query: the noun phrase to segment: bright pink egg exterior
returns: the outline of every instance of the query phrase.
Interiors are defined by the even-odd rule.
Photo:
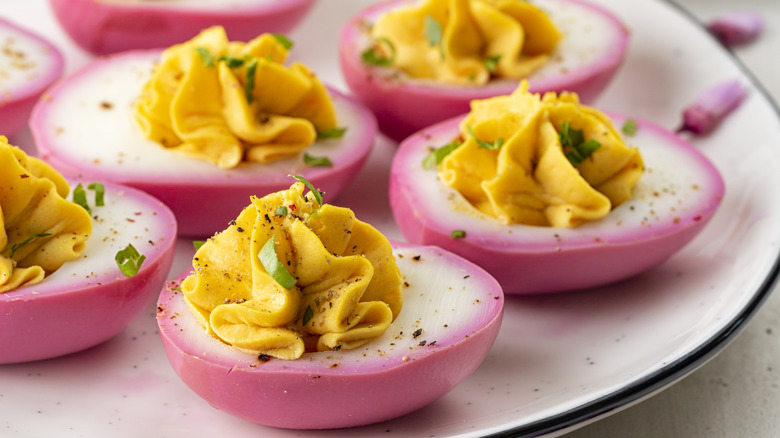
[[[422,170],[422,161],[433,145],[444,145],[458,134],[458,125],[463,117],[457,117],[423,130],[403,142],[395,156],[391,171],[389,193],[393,214],[405,238],[412,243],[439,246],[467,258],[485,269],[499,281],[507,294],[531,294],[564,291],[605,285],[636,275],[661,263],[683,247],[701,231],[714,214],[723,199],[725,187],[721,176],[712,163],[699,151],[676,135],[646,121],[638,121],[640,134],[655,141],[662,153],[671,154],[688,165],[674,169],[669,169],[669,173],[696,173],[695,181],[690,182],[692,198],[672,206],[673,214],[654,216],[653,203],[658,196],[671,196],[675,189],[668,186],[649,188],[647,196],[637,194],[617,209],[633,211],[644,207],[648,212],[636,213],[634,219],[642,222],[635,225],[616,219],[604,219],[569,229],[515,225],[508,226],[476,213],[464,213],[465,199],[456,210],[451,199],[462,199],[454,190],[447,188],[436,179],[434,169]],[[663,166],[653,162],[640,139],[631,139],[630,143],[637,144],[645,160],[645,166],[657,174],[664,171]],[[419,177],[427,172],[426,180],[437,187],[427,192],[420,189],[425,183]],[[467,237],[458,239],[450,238],[452,230],[464,230]],[[599,224],[606,220],[613,224],[607,230]],[[451,200],[437,203],[432,201],[433,197],[445,198]],[[610,115],[619,126],[623,117]]]
[[[13,363],[52,358],[80,351],[99,344],[115,336],[144,311],[148,311],[168,275],[173,259],[176,240],[176,222],[170,210],[157,200],[142,192],[128,187],[105,183],[106,199],[118,199],[132,206],[133,216],[120,219],[119,227],[125,220],[137,220],[142,216],[152,219],[155,227],[132,243],[146,258],[137,274],[131,277],[124,276],[116,265],[111,254],[104,258],[103,267],[87,276],[66,275],[55,278],[57,271],[41,283],[0,294],[0,359],[0,363]],[[115,238],[116,234],[100,235],[92,234],[88,246],[98,247]],[[86,251],[84,257],[95,257]],[[60,270],[67,269],[67,263]]]
[[[416,410],[443,396],[475,370],[484,359],[498,334],[503,312],[503,295],[497,282],[482,269],[459,257],[435,247],[418,247],[406,244],[395,244],[394,248],[409,249],[423,258],[449,264],[456,276],[470,275],[470,292],[480,298],[481,311],[458,321],[449,322],[451,332],[433,342],[423,334],[411,347],[393,349],[376,340],[366,346],[367,353],[359,353],[360,361],[353,362],[341,356],[344,351],[308,353],[298,360],[288,361],[276,359],[261,363],[255,355],[242,353],[206,334],[193,318],[176,286],[189,272],[185,272],[163,290],[158,303],[158,323],[164,347],[173,368],[187,386],[215,407],[230,414],[260,424],[291,429],[319,429],[351,427],[385,421]],[[421,296],[420,300],[431,300],[426,291],[406,289],[402,314],[416,311],[412,296]],[[415,279],[427,275],[423,270],[409,277],[399,262],[406,280],[415,284]],[[421,327],[429,327],[431,323],[415,315]],[[388,333],[398,333],[397,321],[388,329]],[[456,305],[470,306],[475,304],[469,299]],[[445,305],[455,307],[456,298],[451,298]],[[378,348],[391,349],[377,353]]]
[[[361,59],[367,23],[373,22],[382,12],[413,3],[408,0],[389,0],[370,6],[351,19],[342,29],[339,40],[339,58],[342,71],[350,90],[376,114],[381,132],[398,142],[419,130],[438,122],[468,111],[471,100],[509,94],[517,87],[519,81],[494,81],[483,87],[470,87],[442,85],[429,82],[411,80],[400,77],[396,71],[385,67],[379,68],[365,64]],[[620,66],[628,48],[629,32],[623,23],[608,11],[578,0],[551,0],[550,3],[564,3],[572,7],[585,9],[600,16],[604,24],[609,25],[612,30],[609,50],[589,63],[587,67],[574,71],[563,71],[552,77],[535,79],[533,75],[528,78],[531,92],[562,91],[566,90],[578,93],[583,102],[588,103],[597,97],[610,81]]]
[[[101,140],[92,135],[98,131],[106,131],[106,126],[115,119],[103,119],[93,122],[96,129],[89,129],[77,138],[66,140],[61,132],[66,128],[70,133],[75,127],[54,120],[63,114],[84,112],[84,107],[97,108],[106,96],[95,95],[94,100],[85,104],[81,94],[70,92],[71,87],[94,88],[101,84],[109,84],[107,90],[128,85],[111,80],[111,68],[130,68],[145,72],[159,56],[159,50],[126,52],[97,59],[83,69],[64,79],[51,89],[35,108],[29,123],[40,157],[64,173],[125,184],[148,192],[169,206],[177,217],[180,235],[206,237],[223,228],[249,203],[252,195],[260,196],[288,188],[293,180],[289,177],[290,173],[302,176],[330,197],[336,197],[351,181],[361,168],[372,148],[377,130],[376,120],[369,110],[354,99],[333,89],[328,90],[336,105],[339,123],[346,123],[347,130],[343,138],[336,140],[324,140],[324,150],[330,150],[328,145],[340,144],[340,152],[330,157],[333,165],[329,167],[305,166],[299,159],[294,167],[267,166],[257,163],[242,164],[235,169],[221,170],[214,165],[203,162],[198,171],[177,170],[177,164],[182,166],[186,158],[167,167],[137,166],[128,170],[134,150],[119,151],[119,155],[125,156],[125,164],[76,153],[86,142],[99,143],[107,148],[113,147],[117,136],[136,139],[140,142],[147,142],[130,113],[120,116],[124,134],[110,131]],[[135,96],[132,102],[113,103],[114,111],[124,108],[132,108]],[[96,117],[114,117],[104,110]]]
[[[284,33],[289,31],[305,17],[315,0],[278,0],[258,2],[254,5],[214,7],[163,5],[152,2],[131,2],[84,0],[49,0],[55,14],[63,28],[77,44],[87,51],[99,55],[114,53],[128,50],[167,47],[190,39],[206,28],[220,24],[226,29],[229,39],[237,41],[248,41],[262,33]]]
[[[0,85],[0,135],[13,136],[26,126],[28,120],[33,107],[44,90],[61,77],[64,65],[63,56],[55,46],[39,36],[15,24],[0,18],[0,27],[31,42],[36,46],[37,56],[45,56],[48,60],[49,66],[45,72],[34,76],[23,86],[12,89],[6,89]],[[23,53],[22,62],[36,62],[35,57],[31,57],[31,53]],[[6,69],[11,66],[1,66]]]

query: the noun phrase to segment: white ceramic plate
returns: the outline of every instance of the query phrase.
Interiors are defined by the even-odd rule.
[[[628,23],[633,36],[627,62],[596,106],[651,120],[672,129],[679,124],[681,110],[705,88],[724,79],[741,78],[751,93],[741,107],[712,136],[693,140],[716,164],[726,179],[727,195],[716,217],[692,244],[656,270],[617,285],[588,291],[540,297],[509,297],[502,331],[489,356],[477,372],[444,398],[413,414],[389,422],[358,429],[318,432],[277,430],[248,423],[213,409],[179,381],[166,361],[156,330],[153,309],[113,340],[91,350],[49,361],[0,367],[0,436],[105,436],[120,437],[159,436],[308,437],[537,435],[564,431],[656,392],[694,370],[726,345],[762,304],[777,277],[780,243],[780,122],[776,108],[737,62],[685,14],[664,0],[593,0],[613,10]],[[306,61],[328,82],[344,89],[335,58],[337,29],[346,18],[369,2],[365,0],[322,0],[294,35],[296,58]],[[365,169],[337,202],[353,207],[360,218],[376,224],[392,238],[401,238],[391,219],[386,197],[388,168],[394,145],[381,138]],[[41,0],[15,3],[6,13],[25,19],[63,48],[71,69],[87,59],[59,32]],[[193,251],[189,241],[180,241],[173,273],[181,272]]]

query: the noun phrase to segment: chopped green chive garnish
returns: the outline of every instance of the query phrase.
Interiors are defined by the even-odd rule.
[[[498,63],[501,57],[501,55],[496,55],[494,56],[485,58],[483,61],[485,68],[491,73],[495,73],[497,68]]]
[[[470,125],[467,125],[467,130],[470,135],[477,143],[481,147],[485,149],[492,150],[498,149],[502,147],[504,142],[504,138],[499,138],[493,142],[488,142],[480,140],[476,137]]]
[[[87,186],[90,190],[95,190],[95,205],[99,207],[105,205],[104,199],[105,193],[105,188],[103,184],[99,183],[92,183]]]
[[[137,274],[142,264],[145,259],[144,255],[139,254],[132,244],[128,244],[126,248],[117,252],[115,258],[117,265],[122,273],[127,277],[131,277]]]
[[[388,66],[392,64],[395,58],[396,52],[394,45],[386,38],[377,38],[374,46],[364,51],[361,55],[362,61],[367,64],[379,66]],[[389,49],[389,57],[379,52],[385,52],[380,47],[380,43],[386,45]]]
[[[278,206],[275,211],[274,215],[278,217],[283,217],[287,216],[288,212],[288,208],[285,206]]]
[[[13,258],[15,252],[25,245],[37,238],[42,237],[50,236],[50,233],[39,233],[32,236],[12,246],[9,253],[9,258]]]
[[[465,238],[466,236],[466,232],[463,230],[453,230],[451,233],[450,237],[453,238]]]
[[[307,306],[302,319],[302,325],[305,325],[304,326],[313,318],[314,314],[313,310],[311,306]]]
[[[86,192],[82,184],[78,183],[76,187],[74,188],[73,193],[73,202],[81,206],[91,215],[92,211],[87,202]]]
[[[289,175],[290,176],[302,183],[311,191],[317,202],[321,205],[323,204],[322,195],[307,179],[301,176]]]
[[[424,18],[424,32],[427,39],[431,47],[439,45],[442,57],[444,57],[444,53],[443,48],[441,44],[443,37],[443,33],[442,28],[440,23],[432,17],[427,14]]]
[[[307,153],[304,153],[303,158],[304,163],[310,166],[317,167],[332,167],[332,161],[327,157],[316,157],[312,156]]]
[[[202,47],[197,47],[199,48],[196,48],[197,53],[201,56],[204,66],[209,67],[215,66],[214,65],[214,59],[211,53],[206,48]]]
[[[443,159],[463,143],[459,140],[454,140],[454,141],[444,146],[435,149],[430,152],[424,159],[422,163],[423,168],[427,170],[435,167],[443,161]]]
[[[196,240],[192,242],[193,244],[193,246],[196,251],[206,243],[205,241],[197,240]]]
[[[266,271],[279,285],[288,290],[295,286],[296,282],[295,278],[291,276],[279,259],[276,252],[273,234],[266,242],[258,254],[258,257],[262,265]]]
[[[632,119],[628,118],[630,119],[626,119],[622,127],[622,132],[628,136],[632,136],[635,135],[638,129],[638,125],[636,121],[637,120]]]
[[[282,34],[276,33],[272,35],[274,36],[274,38],[288,51],[292,48],[294,44],[289,38]]]
[[[87,193],[82,184],[80,183],[73,189],[73,202],[81,206],[91,215],[92,211],[87,200]],[[95,206],[105,206],[105,188],[103,184],[99,183],[92,183],[87,186],[88,189],[95,191]]]
[[[224,61],[230,69],[231,68],[237,68],[243,66],[246,60],[244,59],[234,57],[225,55],[219,58],[219,61]]]
[[[575,166],[581,163],[602,145],[597,141],[592,139],[585,141],[583,130],[572,129],[568,123],[564,122],[561,126],[561,130],[559,133],[559,137],[564,154],[571,164]]]
[[[254,97],[255,79],[255,75],[258,63],[257,59],[253,59],[248,62],[246,69],[246,75],[245,92],[247,101],[250,105],[253,101]]]
[[[332,139],[338,139],[343,137],[348,128],[346,127],[336,127],[317,133],[317,140]]]

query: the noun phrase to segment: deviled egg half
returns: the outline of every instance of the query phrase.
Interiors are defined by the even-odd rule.
[[[660,264],[694,238],[714,215],[724,196],[724,180],[704,154],[679,137],[650,122],[615,114],[607,116],[592,109],[580,112],[576,108],[576,98],[547,96],[540,101],[555,101],[560,108],[527,113],[496,110],[496,118],[482,126],[473,112],[422,130],[402,143],[391,166],[390,201],[395,219],[408,242],[437,245],[467,258],[493,274],[508,295],[563,291],[597,286],[622,280]],[[595,144],[575,166],[568,155],[566,139],[576,138],[584,150]],[[468,150],[461,150],[477,166],[463,173],[453,172],[460,165],[446,153],[457,154],[468,142]],[[499,137],[501,122],[525,120],[515,134]],[[616,126],[624,126],[626,137],[636,148],[606,146],[623,140]],[[472,190],[456,189],[478,174],[487,177],[480,183],[467,184]],[[565,128],[559,117],[562,113],[572,114]],[[491,99],[474,103],[472,108],[490,105]],[[586,178],[599,179],[598,185],[587,182]],[[538,97],[525,96],[536,106]],[[517,219],[525,216],[529,223],[518,223]],[[455,181],[453,186],[443,180]]]
[[[5,144],[0,144],[0,183],[0,206],[3,212],[0,230],[0,321],[3,327],[0,337],[0,363],[12,363],[52,358],[89,348],[105,341],[122,331],[131,321],[150,308],[171,267],[176,239],[176,222],[173,215],[165,205],[143,192],[124,186],[92,180],[65,180],[45,164]],[[64,199],[69,187],[74,202]]]
[[[374,228],[356,219],[349,209],[324,204],[315,188],[303,197],[303,184],[297,182],[288,190],[253,199],[251,204],[223,231],[214,235],[195,252],[193,267],[168,284],[159,296],[157,321],[165,350],[175,371],[190,388],[216,408],[249,421],[282,428],[315,429],[350,427],[383,421],[411,412],[443,396],[478,367],[495,341],[501,322],[504,298],[500,285],[480,267],[438,247],[391,243]]]
[[[376,114],[381,132],[398,141],[425,127],[465,112],[471,100],[511,93],[521,78],[527,78],[532,92],[568,90],[579,94],[585,103],[599,95],[617,71],[625,56],[629,41],[629,31],[616,16],[599,6],[576,0],[502,1],[475,0],[452,2],[445,0],[389,0],[372,5],[357,14],[342,29],[339,40],[339,59],[346,82],[353,93]],[[396,15],[377,31],[377,23],[390,13]]]
[[[62,75],[64,63],[62,55],[56,47],[41,37],[7,20],[0,18],[0,135],[12,136],[25,127],[35,103],[43,92]]]
[[[31,120],[31,128],[40,156],[60,170],[98,180],[114,181],[144,190],[167,204],[177,217],[181,235],[207,236],[220,229],[239,213],[251,195],[261,195],[286,188],[290,174],[302,175],[333,198],[352,180],[372,149],[377,124],[370,111],[349,96],[322,85],[312,73],[297,63],[288,68],[275,61],[283,58],[290,43],[283,37],[266,34],[242,47],[270,55],[257,57],[219,55],[218,49],[209,49],[213,37],[223,42],[225,34],[213,27],[203,33],[209,40],[198,39],[170,48],[186,51],[180,63],[190,65],[196,73],[181,73],[179,65],[159,76],[155,68],[171,67],[171,58],[157,50],[132,51],[101,58],[56,85],[38,102]],[[332,112],[328,123],[338,123],[331,129],[320,129],[317,120],[320,114],[308,107],[322,102],[327,94]],[[243,149],[243,141],[227,129],[224,118],[231,118],[252,144]],[[232,81],[220,90],[216,74],[217,69],[222,79]],[[256,149],[264,162],[246,160]],[[193,140],[175,138],[174,132],[185,131]],[[138,114],[141,100],[144,104],[143,129]],[[289,115],[273,115],[275,107],[283,107]],[[298,137],[309,139],[314,142],[307,147]],[[268,158],[269,152],[280,151],[282,155]],[[301,114],[315,120],[314,124],[302,118]],[[273,82],[280,77],[287,78],[281,83]],[[161,94],[144,94],[150,89]],[[230,153],[218,152],[231,146]]]
[[[165,47],[192,38],[203,29],[216,25],[224,26],[232,40],[247,41],[262,32],[279,33],[290,32],[305,16],[316,0],[84,0],[48,0],[56,17],[69,36],[80,46],[91,53],[101,55],[136,49],[145,49]]]

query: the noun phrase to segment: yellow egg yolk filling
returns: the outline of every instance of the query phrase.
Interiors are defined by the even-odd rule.
[[[311,192],[304,196],[304,184],[297,182],[289,189],[258,198],[253,197],[252,202],[227,229],[207,240],[197,251],[193,260],[194,272],[181,283],[183,295],[203,327],[213,336],[243,351],[285,359],[297,359],[305,352],[356,348],[382,335],[400,311],[402,303],[402,279],[387,239],[373,227],[356,219],[351,210],[318,202]],[[270,239],[281,267],[295,280],[287,287],[280,284],[274,272],[269,273],[260,259]]]
[[[88,212],[82,207],[65,199],[69,191],[68,183],[62,176],[47,164],[33,157],[27,156],[24,151],[9,144],[5,136],[0,136],[0,293],[40,283],[43,279],[69,261],[74,260],[80,256],[92,231],[92,221]]]
[[[390,64],[414,78],[435,80],[444,83],[462,85],[485,85],[492,77],[503,78],[522,78],[531,74],[546,63],[562,36],[545,12],[530,2],[518,0],[425,0],[416,6],[398,8],[381,15],[371,28],[371,35],[375,42],[373,57],[391,60]]]
[[[136,106],[135,116],[145,136],[167,148],[214,163],[222,168],[234,168],[242,162],[268,162],[294,156],[316,141],[317,134],[337,128],[337,119],[333,105],[326,89],[319,79],[303,64],[294,63],[287,67],[283,65],[288,55],[288,46],[280,36],[264,34],[247,43],[229,42],[223,28],[213,26],[186,43],[173,46],[165,50],[150,79],[144,86]]]
[[[627,146],[609,118],[597,110],[580,104],[576,93],[546,93],[543,97],[528,92],[528,84],[524,81],[512,95],[472,101],[471,111],[460,125],[462,144],[441,160],[438,170],[441,181],[460,192],[469,203],[480,211],[505,223],[563,227],[570,227],[601,218],[633,195],[633,188],[645,170],[641,156],[637,148]],[[576,159],[571,157],[571,146],[566,144],[567,136],[580,136],[583,144],[598,145],[587,156]]]

